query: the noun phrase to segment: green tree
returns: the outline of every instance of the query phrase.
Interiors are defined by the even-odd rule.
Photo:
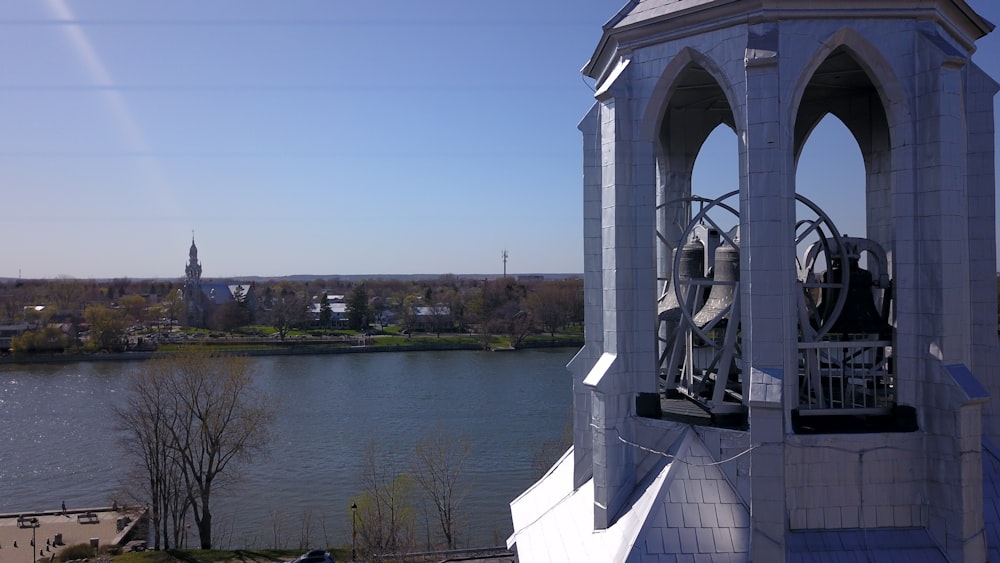
[[[84,313],[85,320],[90,326],[89,348],[95,350],[123,351],[126,345],[125,336],[126,323],[124,311],[120,309],[112,309],[100,304],[87,307]]]
[[[11,350],[16,353],[51,353],[64,351],[70,344],[70,337],[59,328],[54,326],[47,326],[36,330],[27,331],[20,335],[12,336]]]
[[[369,299],[367,288],[364,281],[355,286],[347,300],[346,307],[346,311],[349,328],[355,330],[362,330],[368,326],[371,318],[370,314]]]
[[[329,296],[327,292],[325,292],[321,295],[319,320],[321,327],[327,328],[331,326],[332,318],[332,311],[329,302]]]
[[[140,295],[126,295],[121,297],[118,302],[119,306],[125,311],[126,320],[130,323],[136,323],[140,324],[145,322],[147,316],[146,311],[147,304],[145,298]]]

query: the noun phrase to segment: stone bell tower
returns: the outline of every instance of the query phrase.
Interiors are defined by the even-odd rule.
[[[597,82],[596,102],[583,121],[586,344],[569,366],[574,378],[574,446],[544,477],[511,504],[514,532],[508,542],[524,561],[804,561],[866,557],[871,560],[1000,561],[1000,407],[1000,351],[997,328],[993,97],[999,86],[972,61],[976,41],[994,29],[963,0],[632,0],[605,25],[599,45],[582,71]],[[831,114],[852,132],[865,163],[864,199],[854,206],[865,219],[865,232],[849,237],[795,185],[798,159],[816,124]],[[704,140],[719,126],[731,129],[738,139],[739,187],[728,194],[705,196],[692,189],[692,167]]]
[[[185,279],[183,288],[186,310],[186,325],[194,327],[204,327],[205,319],[205,300],[202,290],[202,266],[198,258],[198,251],[192,232],[192,241],[189,250],[189,259],[185,267]]]

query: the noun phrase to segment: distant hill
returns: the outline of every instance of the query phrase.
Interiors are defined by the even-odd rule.
[[[339,279],[351,281],[357,281],[369,279],[418,280],[426,280],[439,278],[443,276],[448,275],[463,279],[496,279],[504,276],[500,274],[380,274],[346,275],[337,274],[323,275],[310,275],[302,274],[283,276],[248,276],[238,278],[249,281],[269,281],[274,280],[311,281],[315,279]],[[583,274],[575,273],[549,273],[545,274],[527,273],[508,274],[508,277],[521,278],[532,278],[550,280],[581,278]]]

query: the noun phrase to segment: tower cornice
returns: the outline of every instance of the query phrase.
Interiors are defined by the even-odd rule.
[[[603,32],[597,48],[581,72],[601,83],[614,66],[615,61],[636,49],[649,45],[734,26],[793,20],[852,19],[856,20],[889,19],[935,22],[971,56],[975,51],[975,41],[991,32],[995,26],[977,13],[963,0],[921,0],[905,2],[892,0],[633,0],[603,26]]]

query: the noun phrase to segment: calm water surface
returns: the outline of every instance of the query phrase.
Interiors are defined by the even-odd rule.
[[[570,419],[571,381],[565,367],[575,349],[519,351],[515,353],[465,352],[415,352],[254,358],[258,382],[274,400],[279,412],[274,428],[275,438],[268,452],[245,470],[239,485],[215,496],[215,531],[219,546],[256,547],[275,545],[294,548],[302,544],[349,545],[351,498],[359,493],[361,460],[366,446],[372,442],[400,469],[409,465],[414,443],[442,426],[470,437],[473,449],[464,474],[469,491],[461,508],[466,515],[465,540],[470,545],[502,544],[511,529],[508,503],[538,477],[531,460],[544,442],[557,439]],[[92,363],[0,367],[0,512],[58,508],[64,500],[69,507],[109,505],[112,498],[122,500],[121,486],[129,467],[113,429],[112,406],[123,403],[127,372],[143,367],[141,363]]]

